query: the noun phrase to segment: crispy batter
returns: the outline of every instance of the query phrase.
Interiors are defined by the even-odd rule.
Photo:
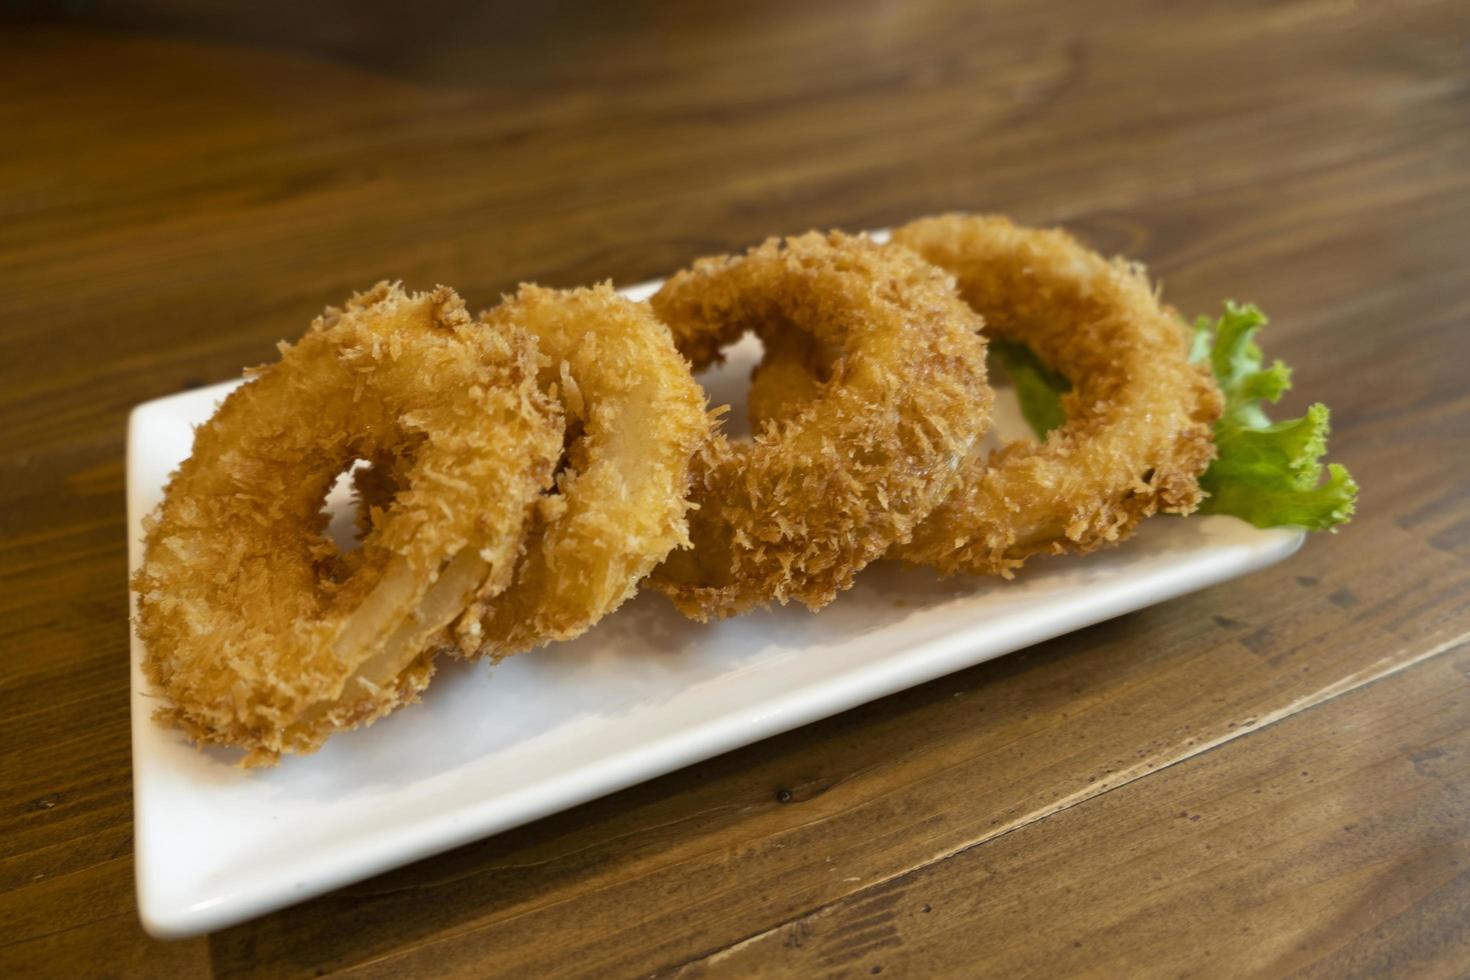
[[[894,232],[892,240],[956,275],[962,296],[985,318],[987,335],[1025,343],[1074,385],[1063,401],[1068,421],[1042,442],[1014,441],[992,455],[968,460],[963,485],[925,520],[908,544],[895,547],[894,556],[947,571],[1011,576],[1027,557],[1039,554],[1084,553],[1125,540],[1142,519],[1157,512],[1189,513],[1200,503],[1199,477],[1214,456],[1211,423],[1221,412],[1221,397],[1208,371],[1187,363],[1187,333],[1160,303],[1140,266],[1107,260],[1060,231],[1025,229],[1000,216],[949,215],[918,220]],[[773,412],[791,411],[818,394],[825,352],[778,343],[770,347],[752,382],[751,421],[757,426]]]
[[[991,392],[986,382],[979,317],[956,297],[952,278],[903,249],[880,247],[866,238],[812,233],[783,242],[773,239],[741,256],[704,259],[667,282],[651,300],[654,310],[671,327],[677,347],[700,369],[719,359],[719,350],[750,330],[764,337],[797,330],[837,353],[820,397],[783,418],[770,420],[748,441],[713,437],[697,456],[692,494],[700,509],[691,516],[692,551],[674,552],[649,580],[694,619],[728,616],[771,601],[799,600],[814,610],[828,603],[870,561],[909,537],[917,523],[956,485],[959,469],[988,425]]]
[[[145,559],[133,582],[145,672],[165,704],[157,714],[199,742],[246,748],[245,765],[273,764],[283,752],[312,752],[334,731],[367,723],[419,696],[443,647],[498,657],[581,633],[632,595],[643,576],[694,620],[725,617],[771,602],[825,606],[869,562],[886,554],[942,570],[1009,575],[1033,554],[1089,551],[1125,539],[1143,518],[1160,510],[1187,513],[1196,507],[1222,398],[1208,372],[1188,364],[1185,332],[1158,300],[1140,267],[1099,257],[1061,232],[1021,229],[1004,218],[954,215],[920,220],[898,230],[889,246],[835,233],[769,241],[742,255],[704,259],[668,281],[647,306],[620,298],[607,286],[561,292],[528,286],[474,323],[451,289],[410,296],[386,282],[318,319],[304,338],[227,399],[197,434],[193,454],[171,478],[161,509],[146,522]],[[1064,424],[1041,442],[1014,442],[986,458],[977,450],[991,413],[981,316],[990,335],[1023,342],[1072,383]],[[722,347],[753,330],[767,346],[748,401],[755,436],[733,441],[713,431],[684,354],[699,370],[719,360]],[[322,501],[337,476],[356,462],[361,548],[343,554],[326,536]]]
[[[894,550],[897,556],[952,572],[1011,574],[1028,557],[1039,554],[1084,553],[1128,538],[1141,520],[1157,512],[1189,513],[1202,498],[1197,479],[1215,455],[1211,426],[1222,410],[1221,396],[1209,372],[1187,361],[1188,333],[1160,303],[1141,266],[1107,260],[1058,230],[1027,230],[1002,217],[953,215],[918,220],[894,232],[893,240],[956,275],[962,296],[983,316],[990,336],[1024,342],[1074,386],[1063,399],[1067,422],[1040,442],[1012,442],[988,458],[970,461],[961,488],[932,513],[909,543]]]
[[[409,296],[394,285],[381,283],[340,310],[329,309],[296,346],[282,345],[282,358],[231,394],[196,435],[192,456],[172,476],[159,512],[147,523],[144,561],[136,577],[138,633],[147,647],[144,669],[165,704],[158,714],[200,742],[247,748],[246,765],[271,764],[284,752],[310,753],[334,731],[364,724],[417,697],[431,675],[433,651],[449,641],[448,627],[469,603],[504,588],[522,543],[527,516],[552,473],[562,442],[562,415],[535,382],[541,363],[531,339],[514,329],[487,330],[474,324],[451,289]],[[344,555],[324,535],[323,499],[339,473],[360,458],[382,461],[398,483],[357,550]]]
[[[559,398],[568,421],[568,442],[555,493],[546,497],[511,588],[488,602],[480,620],[467,617],[461,626],[461,645],[498,658],[535,646],[576,637],[636,593],[639,582],[676,547],[688,545],[686,516],[691,456],[711,433],[702,391],[661,323],[645,303],[631,302],[604,285],[560,292],[529,285],[481,317],[491,327],[519,327],[535,337],[548,362],[541,372],[541,386]]]

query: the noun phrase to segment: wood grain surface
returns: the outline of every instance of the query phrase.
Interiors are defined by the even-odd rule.
[[[0,34],[0,762],[0,976],[624,976],[1462,976],[1470,973],[1470,48],[1470,10],[1461,2],[846,3],[420,5],[12,4]],[[479,306],[526,278],[552,285],[663,275],[701,254],[811,227],[873,228],[943,209],[995,210],[1071,228],[1096,246],[1146,260],[1181,310],[1212,311],[1224,296],[1255,301],[1274,316],[1267,345],[1298,369],[1288,411],[1320,398],[1334,407],[1333,449],[1364,485],[1358,520],[1271,570],[1049,642],[207,938],[161,944],[140,931],[133,897],[123,476],[125,414],[134,403],[232,376],[301,331],[318,308],[382,277],[453,284]]]

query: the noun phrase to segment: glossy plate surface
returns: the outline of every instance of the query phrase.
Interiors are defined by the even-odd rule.
[[[1230,517],[1149,520],[1136,538],[1117,549],[1078,559],[1032,562],[1017,581],[950,579],[880,563],[863,572],[856,587],[818,615],[790,607],[703,626],[683,620],[660,595],[643,594],[579,640],[520,656],[493,668],[445,659],[424,700],[364,730],[337,736],[315,756],[287,759],[275,770],[245,772],[223,751],[200,752],[150,719],[154,705],[140,672],[141,644],[133,635],[132,710],[137,886],[142,922],[155,937],[179,937],[218,929],[445,849],[513,827],[641,781],[1054,636],[1233,578],[1287,557],[1302,541],[1294,529],[1258,530]],[[141,519],[159,503],[168,474],[189,453],[193,426],[206,420],[232,383],[149,402],[133,410],[128,437],[128,501],[130,573],[140,561]],[[731,431],[743,429],[743,389],[761,348],[749,338],[731,350],[728,364],[705,381],[714,403],[732,402]],[[996,429],[1017,436],[1025,425],[1003,391]],[[345,512],[348,496],[335,492],[328,505]],[[655,287],[647,284],[625,291],[640,297]]]

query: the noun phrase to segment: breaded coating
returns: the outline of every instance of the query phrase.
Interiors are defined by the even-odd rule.
[[[705,444],[695,462],[692,495],[698,508],[690,518],[691,550],[675,552],[649,579],[687,615],[698,620],[728,616],[766,603],[799,600],[815,611],[851,585],[857,571],[895,545],[907,541],[916,526],[956,485],[962,464],[987,428],[992,394],[986,380],[980,318],[957,297],[951,277],[903,249],[881,247],[865,237],[811,233],[783,241],[773,239],[740,256],[707,258],[669,280],[650,301],[696,370],[717,361],[720,349],[750,330],[765,338],[796,330],[836,353],[821,396],[782,418],[769,420],[750,440],[731,441],[720,434]]]
[[[1208,369],[1188,362],[1188,328],[1162,305],[1140,265],[1104,258],[1061,231],[1025,229],[1000,216],[949,215],[918,220],[895,231],[892,239],[956,276],[962,296],[985,320],[989,336],[1023,342],[1073,386],[1063,401],[1067,421],[1041,441],[1015,441],[986,458],[969,461],[961,487],[926,519],[911,541],[894,549],[895,556],[950,572],[1011,575],[1030,555],[1089,552],[1127,538],[1142,519],[1157,512],[1190,513],[1202,499],[1198,479],[1215,455],[1211,426],[1222,410],[1222,397]]]
[[[886,555],[952,572],[1007,576],[1034,554],[1084,553],[1124,540],[1147,515],[1195,510],[1223,400],[1209,369],[1189,363],[1187,328],[1161,303],[1141,267],[1095,254],[1061,231],[1020,228],[1001,216],[944,215],[907,224],[885,245],[835,232],[769,240],[743,254],[702,259],[666,282],[646,304],[624,299],[608,285],[561,291],[527,285],[474,321],[450,288],[414,295],[386,282],[325,313],[277,363],[252,371],[202,428],[145,527],[144,560],[133,580],[144,671],[161,705],[156,715],[199,743],[242,748],[246,766],[271,764],[418,699],[442,649],[497,658],[581,634],[648,583],[699,622],[795,599],[815,611],[830,602],[870,562]],[[986,336],[1024,343],[1072,385],[1061,401],[1066,420],[1045,437],[981,452],[993,402],[985,365]],[[693,376],[748,331],[766,344],[749,396],[752,438],[725,437]],[[327,537],[323,501],[341,473],[355,468],[360,548],[343,551]]]
[[[575,638],[636,593],[639,582],[676,547],[688,547],[686,511],[692,457],[711,432],[704,396],[666,328],[645,304],[620,297],[607,283],[592,288],[554,290],[528,285],[480,318],[492,329],[519,328],[535,337],[547,362],[540,374],[541,387],[560,401],[568,423],[568,443],[554,493],[544,497],[512,586],[486,603],[481,618],[466,617],[459,630],[465,650],[501,657],[550,642]]]
[[[536,384],[542,364],[532,339],[514,328],[488,329],[474,323],[452,289],[408,296],[394,284],[382,283],[318,319],[303,339],[229,396],[196,435],[192,454],[171,477],[162,506],[146,523],[145,558],[132,584],[138,595],[137,632],[146,645],[145,671],[162,703],[158,716],[203,743],[245,748],[245,765],[272,764],[282,752],[312,752],[333,732],[369,722],[416,698],[431,677],[433,653],[451,640],[449,627],[466,608],[507,585],[535,502],[551,479],[564,437],[561,412]],[[343,554],[325,535],[324,498],[338,476],[359,458],[379,462],[392,475],[393,495],[372,519],[359,549]]]

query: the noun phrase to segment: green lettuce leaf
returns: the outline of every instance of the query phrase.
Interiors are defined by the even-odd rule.
[[[1196,320],[1191,360],[1209,364],[1225,397],[1225,409],[1214,430],[1218,456],[1200,480],[1208,494],[1199,511],[1235,515],[1259,527],[1294,525],[1313,530],[1329,530],[1348,521],[1354,512],[1358,486],[1341,464],[1322,464],[1329,430],[1329,412],[1325,404],[1313,404],[1302,417],[1273,423],[1262,406],[1276,402],[1291,386],[1291,370],[1279,360],[1265,367],[1263,354],[1254,337],[1268,321],[1257,307],[1226,301],[1223,315],[1214,321],[1204,315]],[[1065,379],[1045,366],[1025,344],[993,341],[991,347],[999,366],[1012,378],[1027,421],[1040,438],[1065,421],[1060,396],[1071,388]]]
[[[1229,513],[1259,526],[1296,525],[1312,530],[1329,530],[1348,521],[1354,512],[1358,486],[1340,463],[1324,466],[1329,426],[1329,409],[1322,403],[1313,404],[1301,418],[1272,423],[1262,405],[1276,402],[1291,386],[1291,372],[1279,359],[1266,368],[1262,351],[1253,338],[1268,320],[1256,306],[1227,301],[1217,321],[1203,315],[1196,320],[1192,360],[1209,362],[1225,397],[1225,411],[1214,428],[1218,456],[1200,480],[1209,495],[1199,509],[1205,513]]]
[[[1065,414],[1060,396],[1072,388],[1067,379],[1044,364],[1028,345],[1018,342],[991,339],[987,348],[993,364],[997,364],[1010,379],[1016,390],[1024,418],[1041,439],[1065,422]]]

